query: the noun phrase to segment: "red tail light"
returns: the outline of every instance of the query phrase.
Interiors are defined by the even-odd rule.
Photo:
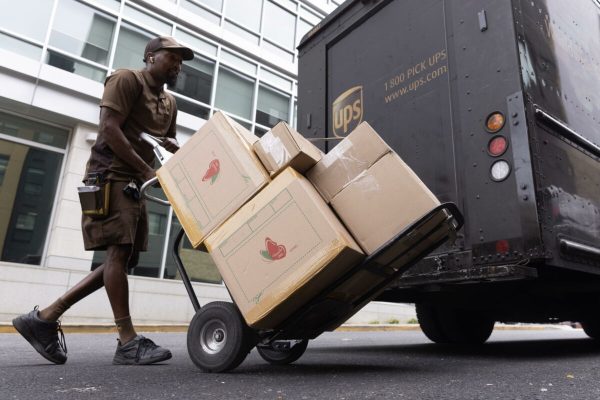
[[[497,157],[505,153],[508,146],[508,142],[506,138],[502,136],[496,136],[489,141],[488,146],[488,153],[492,156]]]

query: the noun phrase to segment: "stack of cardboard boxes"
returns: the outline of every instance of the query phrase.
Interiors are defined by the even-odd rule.
[[[284,123],[280,123],[260,139],[219,111],[156,173],[189,239],[195,247],[205,245],[215,262],[234,300],[249,326],[262,329],[274,328],[342,275],[395,236],[416,219],[439,204],[437,199],[399,157],[387,146],[370,126],[365,122],[326,155]],[[345,287],[336,289],[337,297],[349,300],[380,279],[366,277],[358,277]]]

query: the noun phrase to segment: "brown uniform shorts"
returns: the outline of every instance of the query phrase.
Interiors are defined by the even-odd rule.
[[[111,181],[109,205],[109,215],[102,219],[94,219],[85,215],[82,216],[82,228],[85,250],[106,250],[109,245],[120,245],[129,244],[133,245],[133,250],[140,251],[146,251],[148,240],[148,225],[146,209],[144,200],[136,200],[124,193],[123,189],[129,182],[115,181]]]

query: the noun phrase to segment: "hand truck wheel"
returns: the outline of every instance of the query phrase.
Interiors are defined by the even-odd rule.
[[[275,341],[267,345],[258,345],[257,348],[259,355],[267,362],[274,365],[284,365],[292,363],[300,358],[304,353],[308,344],[308,339],[303,340],[279,341]]]
[[[234,304],[226,302],[211,302],[198,310],[189,325],[187,337],[187,346],[190,357],[196,366],[206,372],[222,372],[234,369],[244,360],[254,344],[252,331],[246,324],[237,308]]]

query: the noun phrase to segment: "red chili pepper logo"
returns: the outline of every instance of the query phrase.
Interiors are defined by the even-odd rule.
[[[220,163],[218,159],[215,159],[210,162],[209,167],[206,172],[202,179],[203,182],[209,180],[211,185],[215,182],[218,177],[220,170]]]
[[[260,253],[262,257],[269,261],[274,261],[282,259],[286,256],[286,246],[279,244],[267,237],[265,240],[265,244],[266,250],[261,250]]]

